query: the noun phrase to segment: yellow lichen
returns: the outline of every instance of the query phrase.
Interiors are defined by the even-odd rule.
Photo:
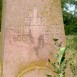
[[[0,77],[1,77],[1,62],[0,64]]]
[[[24,74],[29,72],[37,68],[41,70],[44,69],[46,69],[47,61],[45,60],[41,60],[37,61],[33,61],[28,63],[28,64],[20,66],[19,71],[16,77],[22,77]]]

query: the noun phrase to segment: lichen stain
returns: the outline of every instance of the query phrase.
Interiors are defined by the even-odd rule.
[[[45,60],[39,60],[37,61],[33,61],[28,63],[24,65],[23,63],[19,65],[19,71],[16,77],[21,77],[25,74],[38,68],[38,69],[43,70],[44,70],[48,67],[46,67],[47,65],[47,61]]]

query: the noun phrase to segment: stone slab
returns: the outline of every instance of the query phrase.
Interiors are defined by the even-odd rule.
[[[3,38],[4,42],[3,57],[3,77],[37,77],[45,77],[45,73],[43,70],[42,74],[38,68],[39,67],[40,69],[40,67],[44,69],[45,70],[47,63],[47,61],[50,57],[50,52],[54,53],[54,55],[57,49],[57,45],[56,47],[54,39],[58,39],[58,45],[59,43],[62,47],[65,46],[64,29],[62,16],[60,2],[59,0],[40,0],[39,1],[35,0],[4,0],[3,17]],[[28,74],[25,74],[25,70],[26,71],[30,69],[36,69],[34,71]],[[29,67],[27,68],[24,67],[30,63],[32,65],[27,66]],[[42,64],[41,62],[40,60],[42,60]],[[32,63],[33,61],[33,65]],[[33,66],[31,67],[29,66]],[[34,66],[34,68],[33,67]]]

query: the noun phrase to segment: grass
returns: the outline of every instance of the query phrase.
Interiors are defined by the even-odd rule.
[[[70,68],[73,76],[71,77],[77,77],[77,35],[72,36],[73,35],[67,36],[67,45],[69,48],[66,55],[68,56],[66,57],[67,59],[71,57],[71,61],[69,62],[70,64]]]

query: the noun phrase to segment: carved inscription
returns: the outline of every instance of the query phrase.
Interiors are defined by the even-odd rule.
[[[49,46],[55,45],[53,38],[57,38],[59,40],[61,38],[60,35],[61,32],[58,30],[60,30],[60,26],[54,25],[55,26],[50,26],[48,29],[47,26],[49,25],[45,24],[46,20],[46,19],[40,16],[38,16],[37,11],[37,10],[35,7],[33,13],[31,16],[25,17],[25,25],[23,26],[24,25],[20,26],[11,26],[13,27],[9,26],[9,33],[10,37],[9,41],[10,39],[10,44],[14,43],[12,42],[18,43],[19,42],[23,42],[24,44],[33,45],[33,47],[36,53],[36,55],[38,55],[40,50],[44,48],[46,45],[51,45]],[[49,40],[51,40],[51,44],[50,41]],[[60,41],[59,41],[60,43],[62,42]]]

